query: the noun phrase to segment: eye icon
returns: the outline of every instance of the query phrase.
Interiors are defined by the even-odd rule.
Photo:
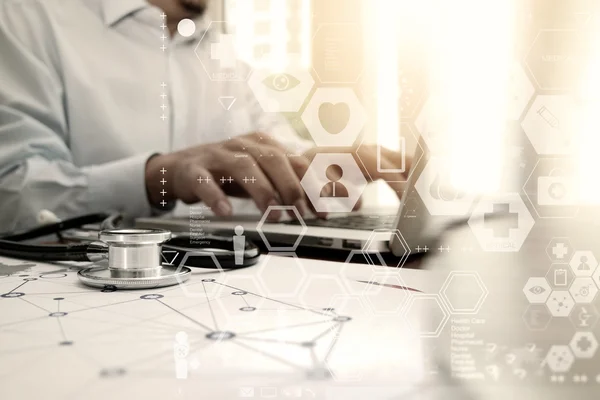
[[[292,75],[285,73],[280,74],[274,74],[269,76],[263,80],[263,84],[270,89],[281,92],[287,91],[299,85],[300,81]]]
[[[529,290],[532,294],[537,295],[544,293],[546,290],[546,289],[538,285],[531,287]]]

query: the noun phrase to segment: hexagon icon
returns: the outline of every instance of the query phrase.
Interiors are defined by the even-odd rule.
[[[525,323],[529,330],[534,331],[544,331],[548,326],[552,318],[552,316],[549,312],[547,307],[543,304],[530,304],[525,311],[523,315],[523,319]]]
[[[431,215],[465,215],[470,209],[475,198],[473,194],[462,192],[451,185],[449,174],[450,168],[446,165],[446,161],[440,158],[431,158],[428,161],[417,181],[415,185],[416,190]]]
[[[440,291],[440,295],[445,302],[452,314],[474,314],[478,313],[489,292],[477,272],[471,271],[452,271],[447,278]]]
[[[525,108],[535,93],[535,88],[525,73],[520,63],[516,61],[514,61],[511,67],[508,87],[510,95],[508,98],[508,118],[511,120],[519,120],[525,109]]]
[[[423,294],[420,293],[410,296],[404,309],[404,317],[410,329],[421,337],[438,337],[449,319],[450,315],[443,303],[438,294]]]
[[[277,71],[262,69],[255,69],[252,73],[249,79],[248,84],[262,108],[266,112],[298,112],[312,89],[315,83],[310,72],[300,64],[300,56],[293,55],[289,55],[290,63],[284,68]]]
[[[552,290],[545,277],[530,277],[523,288],[523,292],[527,298],[530,303],[535,304],[542,304],[546,302],[550,295]]]
[[[520,249],[530,232],[535,222],[528,209],[518,193],[508,193],[500,196],[495,195],[484,196],[479,202],[475,208],[468,222],[472,230],[481,246],[485,251],[508,252],[516,252]]]
[[[578,303],[588,304],[593,302],[598,292],[598,288],[591,277],[576,277],[573,282],[569,290],[575,302]]]
[[[545,361],[551,371],[558,373],[565,373],[569,371],[575,360],[574,356],[570,349],[568,345],[553,345],[549,350],[547,355]]]
[[[577,167],[572,158],[561,158],[539,158],[523,186],[523,192],[531,203],[539,218],[573,218],[578,214],[579,208],[579,183],[577,177]]]
[[[320,153],[315,156],[301,181],[302,186],[313,206],[317,212],[351,212],[367,184],[366,180],[352,155],[348,153]]]
[[[333,147],[337,146],[348,147],[353,145],[364,127],[367,119],[365,110],[352,88],[334,87],[323,87],[316,90],[301,116],[303,122],[317,146]]]
[[[409,122],[402,122],[400,126],[400,141],[401,145],[399,151],[402,160],[398,165],[393,168],[382,164],[382,155],[385,151],[385,148],[379,144],[365,143],[368,139],[365,135],[362,140],[356,151],[356,155],[363,166],[366,173],[371,181],[375,181],[369,171],[361,157],[361,147],[373,146],[377,152],[377,171],[385,182],[405,182],[409,180],[413,172],[417,170],[417,165],[422,159],[425,153],[420,143],[418,135]],[[406,137],[412,136],[416,144],[420,150],[413,153],[419,157],[411,159],[410,168],[406,174],[408,166],[407,167],[406,157],[409,156],[406,152]],[[392,173],[399,174],[404,178],[397,180],[394,179]],[[401,168],[394,168],[399,166]]]
[[[553,263],[550,268],[546,275],[546,278],[553,290],[565,290],[569,287],[573,281],[575,277],[573,273],[567,264]]]
[[[598,342],[593,332],[589,331],[579,331],[574,334],[572,339],[569,344],[572,351],[576,358],[587,359],[593,358],[597,351],[599,346]]]
[[[546,252],[551,260],[555,262],[565,262],[571,259],[573,252],[573,248],[568,238],[562,237],[556,237],[551,239],[547,247],[546,248]]]
[[[225,33],[226,21],[211,21],[194,50],[195,54],[202,66],[211,81],[246,81],[251,71],[249,67],[237,57],[236,50],[236,35],[229,33]]]
[[[305,234],[308,229],[302,217],[295,206],[279,205],[269,206],[261,218],[257,225],[256,230],[260,236],[269,251],[278,251],[283,252],[288,251],[292,252],[296,250]],[[270,213],[274,211],[292,211],[294,214],[301,227],[296,239],[292,245],[280,246],[276,246],[271,244],[265,234],[264,235],[263,227],[268,218]]]
[[[212,298],[218,295],[220,288],[221,287],[214,282],[221,281],[224,277],[224,272],[219,262],[214,253],[187,251],[177,267],[176,272],[180,272],[183,267],[186,266],[186,262],[191,259],[196,258],[202,259],[207,266],[206,268],[210,268],[215,271],[213,273],[207,274],[200,279],[191,279],[186,282],[181,281],[178,275],[176,275],[179,287],[181,288],[185,296],[193,298],[195,297]]]
[[[300,260],[295,253],[288,252],[284,253],[271,252],[262,259],[257,267],[256,275],[266,294],[270,297],[295,297],[306,280],[307,274]],[[278,256],[288,257],[294,260],[294,264],[288,261],[282,262]]]
[[[564,95],[538,95],[528,111],[522,123],[522,127],[537,153],[541,155],[568,155],[573,152],[577,144],[574,139],[575,117],[575,106],[572,98]]]
[[[356,23],[322,23],[317,27],[312,39],[312,52],[320,56],[314,58],[313,63],[313,68],[319,80],[323,83],[356,83],[361,76],[363,71],[365,62],[364,57],[364,52],[358,50],[363,46],[364,37],[362,33],[364,28]]]
[[[367,282],[361,297],[368,306],[371,312],[375,315],[398,315],[406,304],[411,292],[402,279],[398,270],[391,270],[394,272],[377,272],[372,275]]]
[[[377,269],[382,269],[383,271],[387,271],[391,268],[402,268],[410,255],[411,251],[401,232],[397,229],[382,229],[374,229],[363,246],[362,251],[368,263],[372,265]],[[378,246],[383,242],[390,243],[393,239],[399,242],[404,250],[402,256],[396,258],[397,262],[395,266],[388,266],[382,256]]]
[[[594,272],[598,266],[598,263],[592,251],[576,251],[570,261],[569,264],[574,274],[579,277],[586,276],[590,276],[594,275]]]
[[[569,317],[574,326],[578,330],[590,330],[594,329],[600,318],[600,313],[597,309],[593,304],[577,304],[572,311]]]
[[[568,317],[573,308],[575,304],[573,299],[568,291],[553,291],[546,302],[546,304],[552,315],[556,317]]]

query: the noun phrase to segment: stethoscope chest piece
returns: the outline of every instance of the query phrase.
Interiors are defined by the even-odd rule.
[[[79,279],[85,284],[93,287],[123,289],[143,289],[163,287],[182,283],[188,280],[191,275],[190,268],[183,266],[177,267],[162,265],[162,244],[171,239],[171,232],[160,229],[114,229],[101,231],[99,235],[100,240],[108,247],[108,261],[104,260],[91,267],[81,270],[78,274]]]

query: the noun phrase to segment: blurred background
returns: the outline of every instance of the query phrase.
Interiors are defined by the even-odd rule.
[[[437,156],[447,159],[453,183],[462,189],[485,193],[508,187],[515,191],[537,193],[537,180],[531,185],[532,178],[557,175],[568,177],[576,189],[578,202],[599,202],[600,196],[596,176],[600,138],[596,116],[600,110],[600,21],[598,17],[599,2],[595,0],[285,0],[213,0],[211,13],[214,20],[227,21],[227,31],[234,34],[238,55],[254,67],[283,72],[289,62],[289,54],[300,55],[302,66],[312,73],[318,87],[342,86],[352,88],[367,111],[368,121],[360,140],[413,154],[420,134],[424,140],[421,144]],[[385,185],[378,185],[367,197],[386,205],[398,201]],[[300,135],[310,138],[298,114],[286,114]]]

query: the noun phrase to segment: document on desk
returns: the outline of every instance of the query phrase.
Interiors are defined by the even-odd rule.
[[[76,275],[81,265],[45,264],[0,258],[0,393],[2,398],[88,399],[163,399],[312,398],[335,399],[393,398],[416,389],[423,376],[420,338],[410,324],[412,298],[428,294],[429,272],[301,259],[267,254],[256,267],[231,271],[196,269],[187,284],[158,289],[127,291],[107,287],[101,290],[82,286]]]

